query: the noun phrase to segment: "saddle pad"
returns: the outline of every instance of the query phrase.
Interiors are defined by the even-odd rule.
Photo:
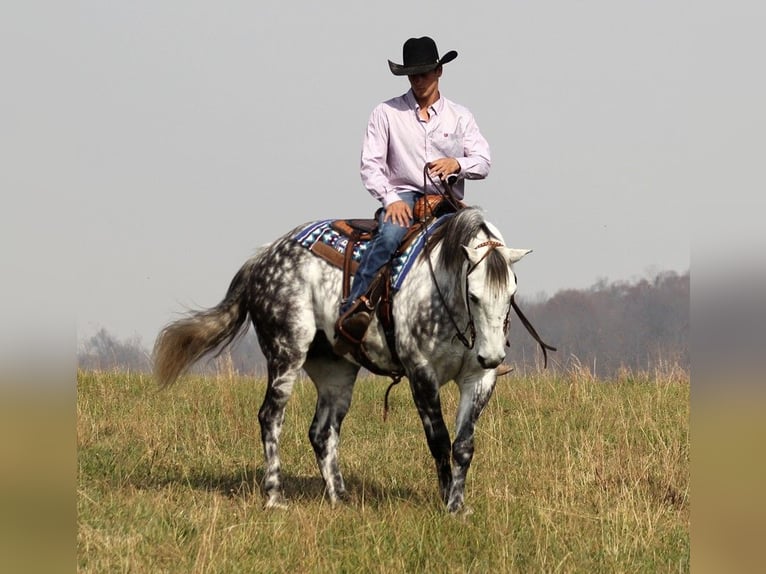
[[[325,219],[309,224],[297,232],[293,237],[299,244],[325,259],[338,267],[342,268],[344,254],[350,239],[331,227],[333,219]],[[398,290],[422,249],[425,243],[425,238],[455,214],[447,214],[431,222],[425,230],[420,232],[403,253],[392,260],[391,286],[393,290]],[[357,266],[370,241],[360,241],[354,246],[352,260]]]
[[[304,247],[322,256],[330,262],[342,268],[344,256],[350,239],[331,227],[334,220],[326,219],[311,223],[295,234],[294,239]],[[359,241],[354,247],[352,261],[357,264],[361,258],[362,253],[367,249],[368,242]],[[338,253],[335,258],[333,252]],[[329,253],[327,249],[328,246],[331,250]]]

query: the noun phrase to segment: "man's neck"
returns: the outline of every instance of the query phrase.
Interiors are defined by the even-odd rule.
[[[434,103],[438,101],[440,96],[438,91],[428,97],[424,98],[419,98],[416,96],[415,98],[419,108],[418,114],[420,118],[424,121],[429,121],[431,116],[430,112],[430,108]]]
[[[432,105],[438,101],[440,97],[440,93],[437,91],[427,97],[422,99],[415,96],[416,101],[418,105],[421,109],[428,109]]]

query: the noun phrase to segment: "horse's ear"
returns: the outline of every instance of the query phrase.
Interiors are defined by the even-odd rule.
[[[521,259],[533,250],[529,249],[516,249],[507,247],[503,247],[499,249],[501,249],[504,255],[509,262],[511,264],[515,263]]]

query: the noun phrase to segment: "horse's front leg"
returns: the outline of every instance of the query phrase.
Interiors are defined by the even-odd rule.
[[[439,391],[440,386],[430,369],[420,366],[410,378],[410,385],[414,401],[420,417],[425,432],[428,445],[435,462],[439,484],[440,495],[443,502],[447,503],[451,488],[452,477],[450,459],[450,439],[448,430],[443,419]]]
[[[486,371],[478,380],[469,378],[459,383],[460,391],[460,400],[456,420],[456,436],[452,448],[452,455],[454,463],[451,486],[447,502],[448,511],[454,513],[462,509],[464,504],[464,494],[466,477],[474,454],[474,434],[476,422],[492,394],[495,385],[496,377],[494,371]]]

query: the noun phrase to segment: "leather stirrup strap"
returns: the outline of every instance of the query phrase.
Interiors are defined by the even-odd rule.
[[[344,255],[343,268],[342,291],[342,296],[344,300],[347,299],[350,293],[351,275],[351,267],[352,265],[354,248],[360,239],[360,233],[356,230],[349,235],[349,238]]]
[[[389,265],[384,273],[383,292],[380,302],[377,307],[379,319],[383,328],[387,344],[392,357],[397,364],[402,365],[396,350],[395,339],[395,329],[393,313],[393,298],[394,294],[391,284],[391,266]]]

